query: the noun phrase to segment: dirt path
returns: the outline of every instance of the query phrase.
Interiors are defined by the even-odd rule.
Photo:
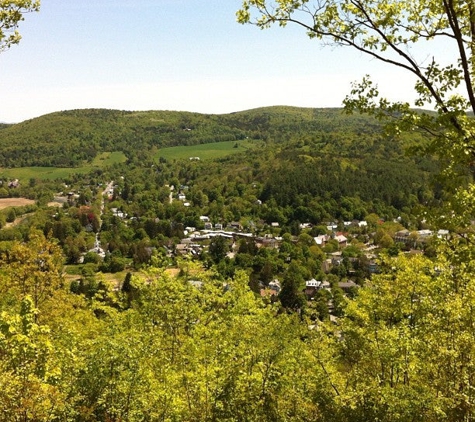
[[[14,220],[13,222],[9,222],[4,225],[3,228],[10,228],[16,226],[22,222],[26,217],[27,219],[27,215],[25,215],[20,217],[19,217]]]

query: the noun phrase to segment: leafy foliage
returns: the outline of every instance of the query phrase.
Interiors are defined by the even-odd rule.
[[[24,20],[23,14],[30,12],[38,11],[40,6],[40,0],[13,0],[11,1],[7,1],[0,3],[0,52],[1,52],[20,42],[21,36],[17,29],[20,22]]]

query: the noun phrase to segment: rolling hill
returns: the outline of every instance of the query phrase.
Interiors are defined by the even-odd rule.
[[[279,143],[300,140],[328,143],[336,139],[352,140],[381,132],[380,125],[370,117],[355,115],[345,115],[341,109],[314,109],[276,106],[220,115],[211,115],[185,112],[165,111],[149,111],[139,112],[97,109],[72,110],[53,113],[12,125],[3,125],[0,131],[0,167],[50,166],[57,167],[79,167],[91,162],[99,154],[104,152],[121,151],[130,161],[139,154],[149,156],[150,152],[166,147],[204,144],[217,142],[253,139]]]

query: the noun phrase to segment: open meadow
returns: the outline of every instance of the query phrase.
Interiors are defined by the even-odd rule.
[[[114,152],[104,152],[96,156],[92,163],[79,167],[71,168],[49,167],[30,167],[8,168],[0,168],[0,178],[13,179],[18,179],[21,181],[27,181],[31,179],[48,180],[64,179],[67,178],[73,174],[86,174],[96,168],[103,168],[118,163],[122,163],[126,161],[126,156],[121,152],[118,151]]]

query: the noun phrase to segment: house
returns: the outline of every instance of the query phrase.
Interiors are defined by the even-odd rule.
[[[331,254],[331,262],[332,266],[336,266],[340,265],[343,261],[342,252],[340,251],[338,251]]]
[[[175,251],[177,255],[187,255],[189,254],[194,255],[198,255],[202,250],[201,246],[198,244],[192,242],[197,239],[186,238],[188,239],[182,239],[180,243],[175,246]]]
[[[343,290],[345,294],[351,293],[352,291],[353,290],[359,286],[353,281],[349,280],[345,282],[339,282],[337,286]]]
[[[318,289],[322,283],[321,281],[318,281],[312,278],[311,280],[307,280],[306,283],[306,288],[313,288]]]
[[[200,221],[205,222],[209,222],[210,220],[208,216],[201,216],[199,217]]]
[[[275,291],[271,289],[267,288],[268,289],[263,288],[261,289],[260,290],[260,296],[263,298],[268,297],[272,298],[276,297],[278,293]]]
[[[368,265],[368,269],[370,274],[374,274],[379,272],[379,268],[377,263],[374,261],[370,261]]]
[[[261,298],[268,298],[273,302],[275,302],[279,293],[281,289],[280,282],[276,279],[274,279],[274,280],[270,282],[268,286],[266,286],[261,282],[259,282],[259,283],[260,290],[259,290]]]
[[[182,244],[177,244],[175,248],[177,254],[182,255],[188,254],[189,246],[190,245],[181,243]]]
[[[322,282],[316,280],[312,278],[311,280],[308,280],[304,283],[306,284],[304,292],[307,298],[309,299],[315,296],[316,292],[320,289]]]
[[[321,247],[325,246],[325,245],[328,241],[329,240],[329,236],[327,235],[319,235],[316,237],[314,237],[314,240],[317,245]]]
[[[402,230],[401,230],[395,233],[394,237],[394,241],[397,243],[403,243],[405,244],[413,242],[413,240],[410,240],[409,235],[410,237],[410,231],[406,229]]]
[[[111,211],[114,216],[124,219],[127,215],[123,212],[117,208],[111,208]]]
[[[449,230],[441,229],[437,231],[437,236],[440,240],[440,238],[447,238],[449,235]]]
[[[237,230],[242,230],[242,225],[238,222],[231,222],[230,224],[229,222],[229,227],[230,227]]]
[[[343,248],[347,246],[347,241],[348,239],[341,233],[337,233],[335,237],[335,238],[338,242],[340,248]]]
[[[279,293],[281,289],[281,286],[279,280],[275,279],[269,283],[269,289],[275,291],[277,293]]]
[[[326,260],[322,262],[322,271],[326,273],[327,273],[331,270],[332,266],[332,260],[330,259],[326,259]]]

